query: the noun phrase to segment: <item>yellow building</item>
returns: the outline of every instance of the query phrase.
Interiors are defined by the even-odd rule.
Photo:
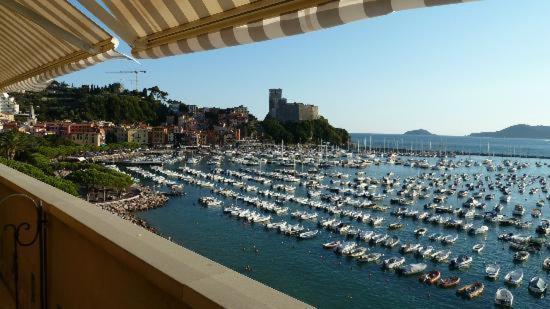
[[[80,133],[74,133],[70,134],[70,140],[75,143],[81,145],[101,146],[103,142],[102,134],[97,132],[84,132]]]
[[[147,128],[134,128],[132,129],[128,129],[127,132],[127,141],[130,142],[136,143],[140,145],[147,145],[149,142],[149,129]]]

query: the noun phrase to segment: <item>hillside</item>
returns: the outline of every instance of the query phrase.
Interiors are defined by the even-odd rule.
[[[522,138],[545,139],[550,139],[550,126],[541,126],[543,125],[536,126],[532,126],[523,124],[519,124],[494,132],[487,132],[473,133],[468,136],[475,137],[483,137],[506,138]]]
[[[411,130],[404,133],[404,135],[435,135],[430,132],[424,129],[418,129],[416,130]]]
[[[297,122],[292,122],[284,123],[274,119],[266,119],[260,123],[260,127],[265,139],[278,143],[282,141],[287,144],[328,142],[334,145],[345,145],[349,139],[349,133],[344,129],[332,127],[326,119],[321,117],[320,119]]]
[[[12,94],[24,110],[28,110],[28,106],[32,103],[40,121],[47,121],[67,119],[78,122],[83,121],[106,120],[118,124],[144,122],[155,125],[163,122],[172,111],[169,106],[176,106],[183,103],[165,99],[168,94],[155,87],[138,92],[125,90],[117,83],[101,87],[92,85],[93,86],[72,87],[64,83],[59,83],[54,81],[46,90],[39,92],[14,93]]]

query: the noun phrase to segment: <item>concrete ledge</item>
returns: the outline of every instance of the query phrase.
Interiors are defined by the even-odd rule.
[[[48,218],[60,221],[72,231],[112,257],[133,272],[132,276],[142,277],[168,296],[180,302],[182,306],[197,307],[208,307],[217,306],[233,308],[304,308],[308,305],[225,267],[118,217],[80,199],[72,196],[12,169],[0,164],[0,186],[10,191],[28,194],[44,202]],[[57,241],[49,236],[47,245],[63,246],[63,243],[48,243]],[[49,259],[48,263],[57,263]],[[106,288],[98,285],[97,289]],[[161,303],[158,308],[163,308]]]

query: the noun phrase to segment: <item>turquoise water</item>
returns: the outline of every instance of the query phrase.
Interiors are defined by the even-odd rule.
[[[245,222],[224,214],[221,208],[206,208],[199,205],[196,199],[205,195],[215,196],[224,202],[224,207],[233,204],[252,209],[246,205],[214,195],[210,190],[186,184],[186,196],[172,198],[165,207],[137,214],[156,228],[161,234],[171,237],[173,241],[243,274],[315,306],[322,308],[391,308],[402,306],[409,308],[431,307],[452,308],[463,306],[470,308],[485,308],[493,306],[495,290],[504,286],[503,278],[508,271],[520,268],[524,270],[524,282],[518,288],[509,288],[515,295],[515,308],[550,308],[550,300],[546,298],[539,299],[528,293],[527,286],[530,278],[537,275],[550,281],[550,275],[542,270],[542,261],[550,255],[550,250],[544,248],[538,253],[532,254],[527,263],[515,264],[512,260],[513,252],[508,248],[509,244],[496,239],[499,233],[509,232],[534,235],[539,219],[533,219],[533,227],[528,230],[519,230],[513,227],[499,227],[488,224],[481,220],[472,220],[473,226],[489,225],[491,231],[485,236],[472,236],[463,231],[458,232],[459,238],[455,244],[447,247],[430,242],[426,236],[437,231],[447,234],[458,234],[453,230],[406,218],[401,221],[406,224],[402,230],[388,231],[387,225],[398,220],[388,212],[375,214],[386,218],[382,227],[374,228],[364,223],[352,222],[355,226],[368,230],[400,236],[401,244],[411,242],[432,245],[438,249],[447,248],[452,251],[451,258],[463,253],[474,256],[472,267],[465,270],[452,270],[445,264],[436,264],[426,260],[429,269],[439,269],[443,277],[460,276],[464,284],[479,280],[486,284],[485,291],[481,297],[470,301],[457,297],[454,290],[446,290],[420,284],[416,277],[403,277],[391,272],[381,270],[380,264],[362,264],[322,248],[321,244],[335,239],[344,240],[343,236],[322,230],[315,239],[300,240],[266,229],[261,225]],[[368,176],[380,178],[391,171],[403,179],[409,176],[416,176],[424,170],[398,165],[374,165],[361,170]],[[526,208],[525,220],[531,220],[530,210],[536,207],[535,202],[545,196],[527,194],[529,186],[523,196],[514,189],[513,198],[503,212],[510,215],[515,203],[522,203]],[[549,176],[549,167],[536,168],[533,159],[518,159],[523,162],[529,162],[531,167],[517,171],[518,176],[522,174]],[[497,262],[501,267],[500,278],[492,283],[484,278],[485,263]],[[497,172],[487,173],[485,167],[456,168],[448,174],[480,173],[494,178]],[[366,245],[371,252],[383,252],[387,257],[400,255],[398,247],[391,249]],[[413,230],[421,226],[429,228],[427,235],[419,239],[414,236]],[[326,172],[339,171],[350,174],[350,181],[358,170],[339,167],[326,170]],[[446,204],[459,208],[464,200],[453,195]],[[472,253],[471,247],[477,243],[485,243],[486,247],[481,254]],[[292,210],[316,211],[293,203],[285,203]],[[226,162],[221,168],[237,170],[242,166]],[[274,220],[283,219],[291,223],[299,223],[288,214]],[[421,200],[410,208],[421,210],[426,201]],[[406,255],[406,264],[419,261],[413,255]],[[199,164],[192,167],[209,172],[209,166]],[[294,194],[305,196],[306,190],[299,186]],[[544,217],[548,217],[550,210],[548,204],[542,208]],[[302,222],[305,227],[316,228],[315,222]],[[329,217],[328,213],[319,211],[319,219]],[[261,168],[268,171],[280,167],[269,165]],[[389,198],[379,204],[390,205]],[[269,188],[256,183],[249,183],[262,188]],[[498,202],[488,202],[489,209]],[[495,158],[493,162],[498,163],[501,159]],[[175,170],[177,166],[166,167]],[[500,194],[495,192],[498,201]],[[472,157],[475,161],[483,159]],[[345,223],[349,219],[341,218]],[[328,184],[328,177],[323,182]]]

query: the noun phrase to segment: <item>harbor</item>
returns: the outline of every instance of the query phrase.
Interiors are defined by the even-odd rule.
[[[199,149],[181,156],[164,157],[162,166],[117,166],[120,170],[139,180],[141,184],[167,194],[177,185],[184,193],[171,195],[163,207],[134,212],[135,216],[153,227],[157,233],[169,239],[248,276],[318,307],[373,307],[377,304],[395,306],[407,304],[413,307],[421,307],[427,303],[443,307],[454,307],[463,304],[473,307],[486,307],[488,303],[512,300],[514,307],[544,308],[549,305],[544,293],[534,292],[536,286],[543,287],[549,281],[550,253],[546,236],[550,231],[547,221],[550,201],[547,187],[548,161],[532,158],[469,156],[421,156],[364,150],[357,152],[334,148],[319,151],[316,147],[274,145],[247,149]],[[394,294],[396,290],[407,292],[397,298]],[[327,289],[332,292],[328,295],[319,292]]]

